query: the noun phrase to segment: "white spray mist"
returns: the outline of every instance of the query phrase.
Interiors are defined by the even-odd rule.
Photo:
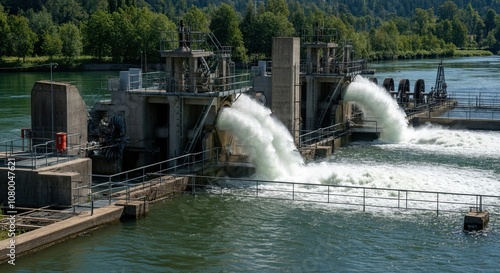
[[[382,142],[396,143],[404,140],[407,133],[408,123],[404,112],[399,107],[397,103],[390,95],[387,91],[366,79],[360,76],[357,76],[354,82],[349,85],[344,96],[344,100],[349,101],[353,101],[360,104],[365,109],[375,116],[378,122],[378,126],[382,127],[380,138]]]
[[[255,165],[257,175],[263,178],[273,180],[286,178],[304,163],[300,154],[295,147],[292,137],[285,126],[278,120],[271,116],[271,111],[246,95],[242,94],[238,98],[233,104],[231,108],[224,109],[218,118],[217,125],[219,129],[229,131],[238,138],[239,143],[243,145],[250,157],[251,162]]]

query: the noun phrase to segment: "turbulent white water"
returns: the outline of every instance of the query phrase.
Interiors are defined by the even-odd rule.
[[[217,123],[218,128],[222,130],[230,130],[238,139],[240,144],[244,146],[256,168],[257,175],[266,179],[283,179],[287,177],[303,164],[303,160],[300,154],[295,147],[292,137],[285,126],[278,120],[271,115],[271,111],[246,95],[241,95],[233,104],[231,108],[224,109],[219,116]]]
[[[356,102],[361,105],[363,109],[371,114],[376,118],[378,126],[382,128],[380,136],[381,141],[392,143],[399,142],[405,139],[408,125],[404,112],[399,107],[397,103],[390,95],[387,91],[365,78],[358,76],[355,81],[349,85],[344,96],[344,100]]]
[[[382,89],[365,79],[359,78],[348,89],[345,95],[345,100],[354,100],[376,117],[378,122],[383,125],[383,140],[372,143],[370,153],[377,147],[390,153],[404,154],[412,151],[422,158],[415,162],[378,162],[367,153],[365,160],[358,161],[351,159],[346,159],[339,162],[320,162],[304,164],[293,143],[293,138],[281,122],[272,117],[271,111],[245,95],[240,96],[233,106],[223,111],[218,120],[219,129],[230,130],[246,148],[256,169],[257,176],[268,180],[323,184],[433,191],[500,195],[500,178],[498,172],[491,170],[479,170],[447,164],[425,163],[425,157],[440,157],[459,156],[459,158],[477,158],[472,160],[482,160],[486,157],[498,161],[500,148],[500,134],[492,132],[476,132],[445,129],[441,127],[430,125],[415,129],[408,126],[403,112],[398,108],[396,102]]]

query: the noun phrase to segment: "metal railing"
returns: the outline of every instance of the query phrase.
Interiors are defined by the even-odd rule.
[[[479,92],[475,93],[465,92],[454,92],[452,93],[448,93],[448,97],[457,103],[456,104],[453,110],[447,112],[443,117],[452,118],[477,119],[485,119],[496,120],[500,119],[500,96],[498,93],[488,92]]]
[[[36,138],[22,138],[0,142],[0,148],[3,152],[4,162],[7,162],[7,158],[14,157],[18,159],[15,167],[24,168],[30,168],[33,170],[42,167],[44,167],[72,160],[78,157],[82,147],[81,142],[81,133],[66,134],[66,147],[64,151],[58,151],[56,147],[56,140],[51,140]],[[33,145],[33,142],[43,142],[39,144]],[[24,161],[30,161],[28,162],[22,162]]]
[[[500,196],[476,194],[400,189],[381,188],[304,183],[279,181],[254,180],[219,177],[211,177],[189,176],[190,193],[202,193],[247,197],[299,201],[331,204],[340,206],[342,208],[358,208],[364,211],[368,208],[376,208],[424,211],[434,211],[437,215],[444,213],[468,212],[473,208],[478,211],[486,210],[495,215],[500,214]],[[209,181],[209,183],[201,184],[195,181]]]
[[[52,165],[58,164],[62,162],[67,162],[80,157],[80,152],[82,148],[81,141],[81,133],[74,133],[72,134],[67,134],[67,142],[66,147],[64,151],[58,151],[56,147],[56,140],[49,141],[32,146],[31,153],[31,168],[35,169]]]
[[[93,210],[95,202],[105,200],[108,205],[121,198],[127,202],[131,200],[130,195],[131,189],[138,187],[146,188],[154,184],[163,183],[162,176],[176,176],[189,174],[205,170],[212,166],[220,164],[221,149],[216,148],[211,150],[181,156],[119,173],[108,175],[90,174],[89,185],[82,185],[73,188],[73,207],[87,207]],[[125,198],[119,197],[124,194]],[[120,192],[120,196],[116,194]],[[82,199],[87,200],[82,202]]]
[[[337,137],[341,136],[347,132],[346,124],[342,123],[337,124],[333,125],[327,127],[318,129],[313,131],[305,132],[299,136],[299,140],[298,147],[301,148],[305,148],[313,146],[321,145],[322,142],[330,140]]]

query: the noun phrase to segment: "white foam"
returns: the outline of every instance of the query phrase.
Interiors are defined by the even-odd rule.
[[[300,154],[295,147],[292,137],[285,126],[278,120],[271,116],[271,111],[246,95],[241,95],[233,104],[231,108],[225,108],[219,116],[217,123],[218,128],[222,130],[230,130],[238,139],[240,144],[244,146],[249,154],[251,162],[255,165],[257,175],[263,178],[272,180],[287,177],[303,164],[303,160]]]
[[[246,96],[242,96],[234,103],[232,108],[225,109],[221,114],[218,121],[218,128],[232,131],[246,147],[256,168],[258,176],[270,180],[318,184],[317,189],[326,190],[322,185],[383,188],[420,191],[443,192],[450,192],[468,194],[477,194],[500,195],[500,176],[492,170],[479,170],[471,168],[443,164],[404,162],[379,162],[369,157],[362,161],[347,158],[335,163],[325,161],[303,165],[303,161],[293,144],[293,139],[282,123],[273,118],[269,110]],[[386,92],[367,80],[361,78],[349,86],[346,97],[359,103],[377,116],[379,122],[384,124],[384,133],[385,141],[391,141],[391,144],[373,143],[383,149],[416,150],[418,152],[482,157],[486,156],[497,159],[500,148],[500,134],[492,132],[478,132],[449,130],[430,125],[418,129],[408,128],[404,115],[395,102]],[[260,185],[258,189],[271,189],[266,194],[289,194],[288,184],[277,184]],[[316,195],[321,199],[325,195]],[[307,193],[308,188],[302,190]]]
[[[454,130],[447,129],[437,125],[426,124],[428,125],[414,129],[409,127],[407,138],[399,143],[379,146],[384,149],[405,149],[416,150],[431,154],[440,154],[455,155],[465,157],[477,157],[498,158],[500,149],[500,133],[488,131],[476,131]]]
[[[397,103],[390,95],[387,91],[366,79],[360,76],[357,76],[354,82],[349,85],[344,96],[344,100],[349,101],[357,102],[377,119],[378,126],[382,128],[380,139],[382,141],[392,143],[396,143],[406,138],[408,123],[404,112],[399,107]]]

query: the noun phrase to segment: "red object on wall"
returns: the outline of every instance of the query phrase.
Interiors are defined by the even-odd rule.
[[[58,132],[56,135],[56,148],[58,152],[63,152],[67,149],[66,148],[67,142],[66,144],[67,138],[67,134],[63,132]]]
[[[22,128],[21,131],[21,137],[22,139],[27,138],[31,138],[31,129],[27,128]]]

